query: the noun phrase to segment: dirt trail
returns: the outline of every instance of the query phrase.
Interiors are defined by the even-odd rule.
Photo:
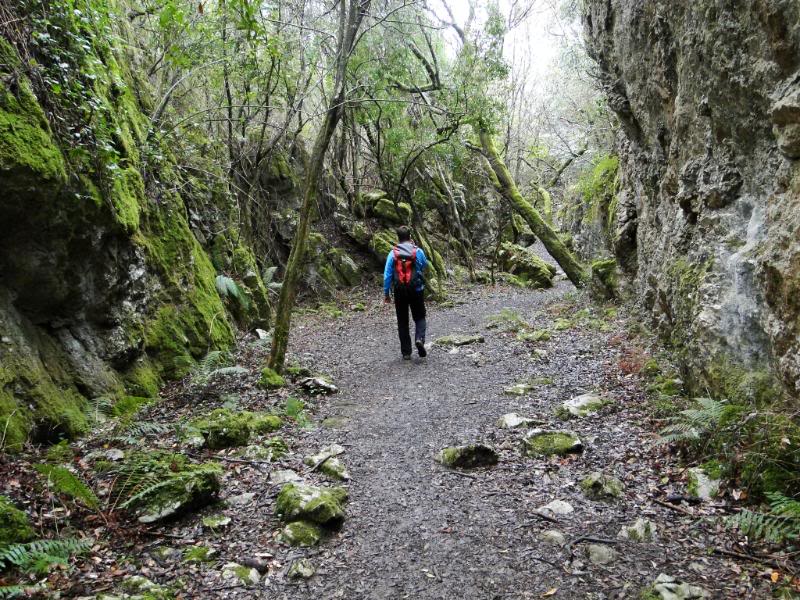
[[[334,322],[309,321],[294,332],[294,348],[304,361],[333,375],[342,392],[320,407],[317,417],[337,426],[317,430],[307,441],[317,445],[338,442],[347,447],[345,459],[352,477],[348,518],[341,533],[318,549],[293,553],[310,557],[317,567],[317,576],[301,583],[276,580],[271,592],[285,598],[600,598],[635,597],[662,572],[703,586],[717,597],[759,597],[747,582],[737,582],[737,565],[708,554],[713,527],[706,522],[652,503],[650,496],[662,497],[667,487],[657,466],[652,434],[636,425],[647,421],[643,409],[644,397],[635,378],[624,376],[617,368],[620,346],[613,331],[604,333],[584,325],[553,333],[552,341],[536,344],[547,356],[532,357],[531,346],[498,329],[486,330],[487,318],[509,307],[536,328],[551,328],[558,312],[568,316],[580,307],[564,281],[554,289],[540,292],[484,288],[469,289],[457,298],[464,304],[429,311],[429,339],[456,333],[482,333],[486,343],[462,347],[455,354],[436,346],[426,359],[400,360],[392,311],[373,310]],[[510,411],[542,420],[550,427],[575,430],[587,447],[581,456],[568,459],[523,459],[519,446],[523,431],[496,428],[497,418]],[[494,446],[501,454],[499,466],[486,470],[455,472],[434,462],[433,457],[442,447],[479,440]],[[597,415],[564,422],[555,417],[553,408],[576,394],[599,389],[617,402]],[[617,476],[626,486],[623,499],[609,504],[585,498],[578,484],[591,470]],[[641,517],[654,521],[658,529],[657,541],[639,543],[616,539],[619,529]],[[584,536],[603,540],[619,554],[612,563],[601,567],[588,561]],[[553,523],[536,516],[535,509],[556,499],[568,501],[576,510]],[[523,397],[504,395],[504,387],[534,377],[551,379]],[[552,528],[565,533],[566,545],[546,545],[539,536]]]

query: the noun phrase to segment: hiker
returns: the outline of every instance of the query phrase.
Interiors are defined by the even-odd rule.
[[[409,329],[409,307],[415,326],[415,345],[420,357],[426,357],[425,339],[426,331],[426,311],[424,301],[424,281],[423,272],[427,266],[427,259],[422,249],[417,247],[411,239],[410,228],[401,225],[396,231],[399,243],[388,253],[384,273],[384,300],[387,304],[391,303],[390,292],[394,290],[394,301],[396,310],[398,330],[403,360],[410,360],[412,351]]]

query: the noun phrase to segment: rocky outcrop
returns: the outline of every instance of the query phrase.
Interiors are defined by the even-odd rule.
[[[664,336],[684,355],[687,382],[696,389],[709,389],[734,399],[764,401],[777,393],[770,383],[778,378],[792,396],[800,390],[800,120],[800,6],[794,1],[727,3],[714,1],[674,2],[667,0],[590,0],[584,3],[583,16],[589,50],[596,62],[610,105],[623,127],[618,146],[620,161],[620,186],[612,226],[613,247],[639,298]]]

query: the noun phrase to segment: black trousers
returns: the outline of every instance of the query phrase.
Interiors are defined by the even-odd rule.
[[[426,310],[424,300],[424,291],[406,290],[399,288],[395,290],[394,297],[401,351],[403,355],[410,355],[412,351],[412,345],[409,330],[409,308],[415,325],[415,340],[425,341],[426,329]]]

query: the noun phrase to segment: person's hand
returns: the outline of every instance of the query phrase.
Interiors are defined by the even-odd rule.
[[[391,302],[391,298],[389,295],[385,295],[384,298],[384,304],[390,304]]]

